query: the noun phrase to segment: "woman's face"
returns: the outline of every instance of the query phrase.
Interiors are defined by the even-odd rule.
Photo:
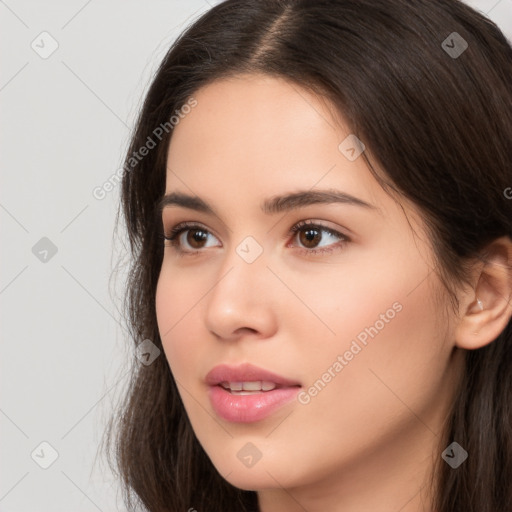
[[[168,155],[166,193],[193,196],[186,206],[169,198],[162,215],[165,234],[182,222],[188,223],[173,243],[166,241],[156,295],[157,319],[165,353],[195,434],[220,474],[237,487],[254,490],[285,489],[328,489],[330,484],[354,493],[398,478],[401,488],[424,478],[454,388],[452,325],[436,297],[441,286],[434,270],[434,260],[419,217],[408,202],[403,203],[416,237],[402,209],[381,189],[369,171],[349,130],[334,119],[325,101],[287,81],[259,75],[246,75],[213,83],[194,94],[197,104],[174,127]]]

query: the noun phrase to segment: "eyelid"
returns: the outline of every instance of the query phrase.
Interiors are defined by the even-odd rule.
[[[282,238],[286,240],[291,236],[295,238],[298,232],[307,227],[319,228],[319,231],[327,233],[340,239],[339,243],[331,244],[325,247],[315,248],[310,249],[296,246],[297,250],[307,255],[322,253],[327,253],[343,249],[345,244],[352,241],[352,238],[342,231],[335,229],[323,224],[323,221],[318,221],[309,219],[299,221],[294,224]],[[175,225],[168,234],[163,235],[164,240],[171,240],[171,245],[178,254],[183,255],[196,255],[205,251],[203,249],[189,250],[183,250],[175,240],[188,230],[196,229],[201,230],[217,238],[213,231],[198,222],[192,221],[184,221]]]
[[[310,219],[311,220],[302,220],[295,223],[290,229],[288,234],[284,238],[290,237],[290,233],[295,238],[298,232],[299,232],[306,227],[310,226],[315,228],[319,228],[319,231],[327,233],[340,239],[338,243],[331,244],[325,247],[315,248],[310,249],[298,247],[298,250],[308,255],[319,253],[324,253],[324,254],[343,249],[345,244],[352,241],[351,237],[350,237],[341,230],[335,229],[323,224],[323,221],[318,221]]]
[[[217,235],[210,229],[198,222],[192,221],[184,221],[180,222],[173,227],[167,235],[164,230],[163,238],[172,242],[184,232],[196,228],[204,231],[218,239]],[[189,253],[202,251],[201,250],[197,250],[195,251],[181,251]]]

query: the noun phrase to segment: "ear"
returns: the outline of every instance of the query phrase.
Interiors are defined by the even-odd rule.
[[[495,240],[485,248],[483,258],[475,267],[475,286],[462,297],[461,303],[463,313],[455,330],[455,343],[458,347],[471,350],[480,348],[494,341],[505,328],[512,317],[512,241],[509,237],[505,236]]]

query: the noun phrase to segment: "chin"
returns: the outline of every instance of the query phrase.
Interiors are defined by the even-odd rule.
[[[257,473],[253,472],[255,468],[250,468],[252,469],[235,470],[230,474],[224,477],[226,481],[236,488],[247,491],[259,491],[266,489],[279,487],[275,479],[274,479],[263,469],[259,470]],[[272,471],[270,471],[271,475]]]

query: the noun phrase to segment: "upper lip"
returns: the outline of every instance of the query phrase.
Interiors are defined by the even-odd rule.
[[[284,386],[288,387],[295,386],[300,386],[300,383],[286,378],[264,369],[260,368],[248,363],[235,366],[231,366],[224,364],[214,367],[207,375],[205,379],[207,384],[211,386],[215,386],[225,382],[246,382],[265,381],[272,382],[280,386]]]

